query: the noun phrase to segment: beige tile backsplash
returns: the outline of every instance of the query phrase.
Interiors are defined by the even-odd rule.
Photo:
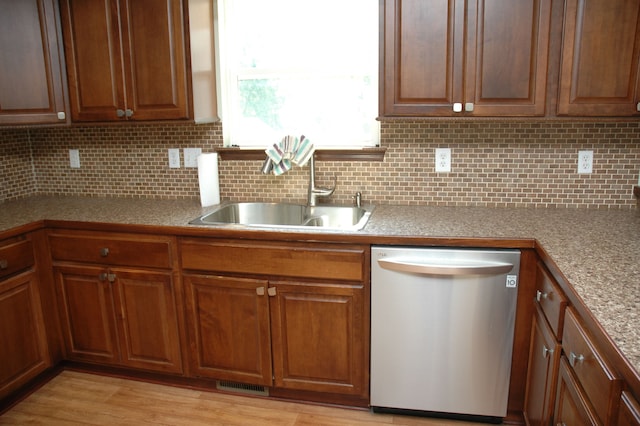
[[[512,207],[545,207],[636,208],[637,204],[632,192],[640,171],[640,121],[583,121],[514,119],[486,120],[422,119],[392,119],[381,123],[381,146],[388,149],[383,162],[338,161],[316,161],[318,184],[328,185],[333,175],[337,175],[338,187],[331,202],[349,203],[353,194],[360,190],[365,202],[380,204],[411,204]],[[35,194],[173,198],[198,198],[197,170],[192,168],[169,169],[167,148],[202,148],[204,153],[222,145],[222,129],[220,124],[126,124],[116,125],[0,129],[2,187],[0,201],[16,199]],[[220,192],[223,200],[305,201],[308,169],[297,168],[279,177],[260,174],[261,161],[220,161]],[[443,147],[452,149],[452,172],[436,173],[434,169],[434,149]],[[593,174],[577,174],[577,154],[579,150],[594,150]],[[81,169],[70,169],[68,149],[79,149]]]

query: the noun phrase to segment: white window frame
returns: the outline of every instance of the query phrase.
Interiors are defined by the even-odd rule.
[[[238,125],[239,109],[239,95],[235,95],[237,90],[234,86],[235,82],[250,79],[287,76],[291,78],[306,78],[313,74],[327,79],[338,78],[345,75],[344,70],[326,69],[317,69],[311,73],[303,69],[279,69],[274,67],[267,69],[247,68],[239,70],[234,69],[229,65],[232,61],[233,49],[230,49],[227,37],[233,37],[233,31],[225,27],[225,14],[234,13],[234,0],[215,0],[217,40],[219,91],[221,96],[220,105],[220,114],[222,121],[224,147],[239,146],[243,148],[266,148],[288,134],[299,136],[303,134],[313,142],[317,149],[327,148],[336,149],[349,149],[379,146],[379,123],[376,119],[378,104],[378,46],[379,38],[377,34],[378,24],[378,19],[374,22],[376,34],[371,44],[375,47],[375,63],[368,78],[373,88],[370,101],[371,122],[364,123],[356,122],[355,126],[368,126],[369,133],[361,137],[356,137],[347,134],[351,131],[347,123],[343,123],[348,132],[332,129],[327,129],[324,135],[324,139],[314,139],[314,134],[305,134],[305,128],[294,128],[290,126],[281,131],[273,131],[256,125],[255,128],[260,136],[265,135],[263,139],[253,141],[253,137],[240,141],[234,136],[234,131]],[[375,0],[365,0],[370,2],[376,13],[376,18],[379,11],[379,2]],[[341,0],[343,4],[352,0]],[[300,2],[305,2],[310,0],[296,0]],[[369,101],[365,106],[369,109]],[[304,29],[303,25],[297,28]],[[232,111],[238,111],[235,115]],[[318,2],[323,0],[312,0]]]

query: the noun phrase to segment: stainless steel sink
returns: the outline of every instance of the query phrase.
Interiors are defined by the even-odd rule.
[[[364,228],[373,210],[373,206],[365,206],[361,207],[325,205],[311,207],[304,205],[283,203],[235,202],[221,205],[214,210],[190,222],[191,224],[206,225],[218,225],[232,224],[250,226],[298,228],[316,227],[324,229],[347,230],[355,231]]]

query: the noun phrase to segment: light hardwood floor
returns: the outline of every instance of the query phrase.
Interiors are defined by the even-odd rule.
[[[261,425],[293,425],[298,426],[311,425],[344,426],[348,425],[461,426],[473,425],[474,423],[371,413],[364,410],[346,409],[241,396],[179,388],[70,371],[64,371],[47,384],[0,417],[0,425],[178,425],[182,426],[199,425]]]

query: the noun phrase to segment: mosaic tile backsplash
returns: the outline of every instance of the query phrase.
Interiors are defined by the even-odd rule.
[[[640,171],[640,121],[577,121],[517,119],[475,120],[436,119],[392,119],[381,122],[381,146],[388,149],[383,162],[346,161],[316,161],[317,184],[328,186],[333,176],[337,177],[338,187],[330,202],[351,204],[353,193],[361,191],[364,202],[376,204],[525,207],[637,208],[637,203],[632,192]],[[199,198],[197,170],[192,168],[169,169],[167,148],[202,148],[203,152],[210,152],[222,145],[222,124],[186,124],[140,124],[0,129],[0,174],[3,183],[0,192],[0,202],[38,194],[166,198]],[[222,200],[305,201],[309,168],[297,168],[279,177],[260,174],[261,161],[229,161],[220,161],[220,187]],[[435,148],[452,148],[452,170],[448,173],[434,172]],[[578,150],[593,150],[593,174],[577,174]],[[69,149],[79,149],[81,168],[72,170],[69,165]]]

